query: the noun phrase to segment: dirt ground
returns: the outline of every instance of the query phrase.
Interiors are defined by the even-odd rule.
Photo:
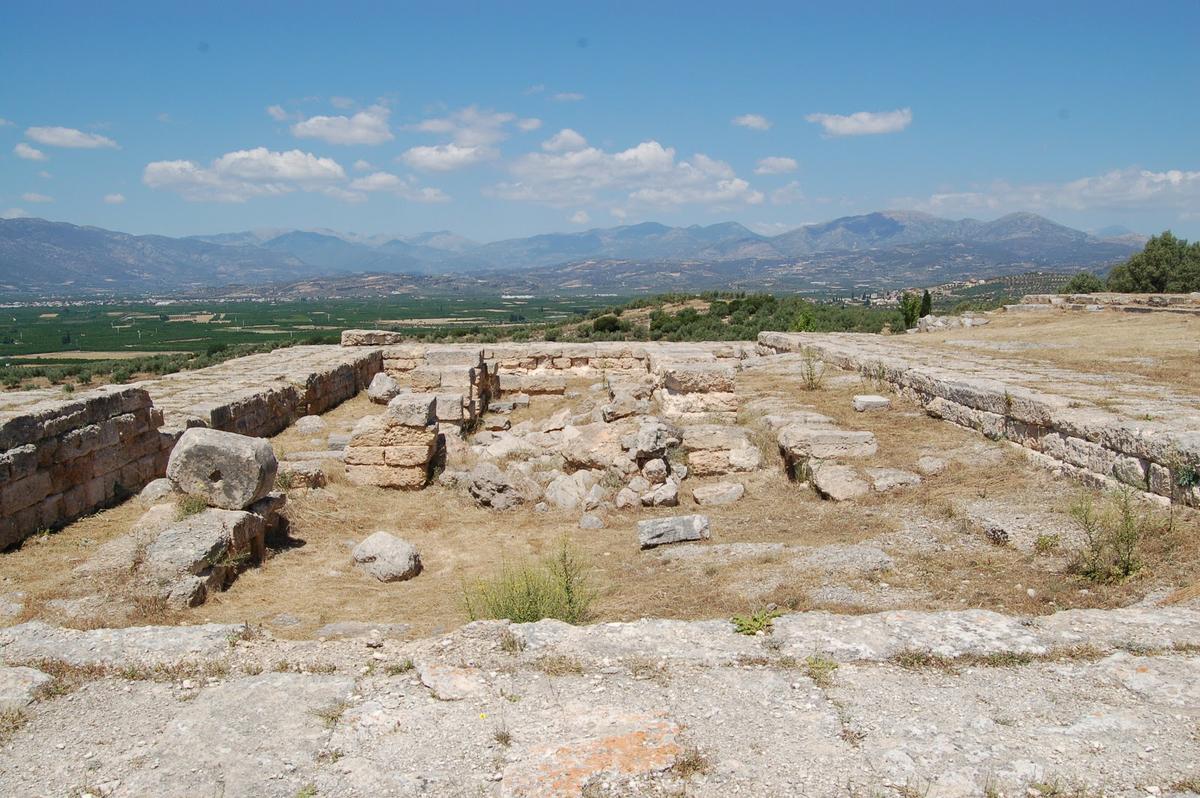
[[[1172,529],[1143,542],[1143,570],[1121,585],[1097,585],[1066,573],[1071,549],[1081,541],[1068,509],[1083,494],[1103,503],[1103,496],[1034,466],[1007,444],[988,441],[974,433],[928,417],[917,407],[895,397],[890,411],[858,414],[851,409],[852,395],[881,391],[854,375],[830,372],[819,390],[805,391],[798,377],[759,367],[738,374],[738,391],[746,399],[769,395],[829,415],[842,427],[873,431],[880,453],[855,465],[911,469],[922,454],[945,458],[950,468],[920,485],[847,503],[824,502],[805,485],[789,481],[767,435],[754,433],[766,455],[763,469],[752,474],[683,481],[679,508],[601,511],[605,529],[581,530],[578,512],[535,512],[527,506],[503,512],[478,507],[465,491],[435,484],[417,493],[350,486],[336,460],[329,463],[329,487],[289,492],[290,540],[278,543],[263,566],[249,569],[227,590],[195,609],[175,614],[138,608],[123,619],[91,617],[86,608],[60,601],[112,588],[72,577],[71,570],[100,544],[126,532],[143,510],[135,501],[104,511],[0,556],[0,601],[15,596],[23,607],[11,620],[39,618],[75,626],[146,622],[244,622],[267,625],[276,636],[307,637],[334,620],[407,625],[414,636],[452,629],[468,620],[463,601],[464,586],[495,574],[501,566],[547,555],[566,537],[590,565],[590,578],[600,591],[594,621],[647,617],[716,618],[765,607],[861,612],[892,608],[949,609],[975,607],[1036,615],[1070,607],[1125,605],[1188,585],[1200,560],[1200,529],[1194,512],[1176,511]],[[426,570],[403,583],[380,583],[354,567],[349,556],[353,545],[378,529],[390,531],[418,546]],[[712,543],[642,551],[637,546],[638,519],[703,511],[711,519]],[[325,435],[348,432],[360,417],[381,411],[361,396],[324,415],[329,429],[309,439],[291,428],[272,440],[278,454],[326,447]],[[538,397],[512,420],[547,417],[564,405],[585,409],[603,399],[594,378],[571,383],[577,397]],[[744,482],[746,497],[730,506],[697,508],[690,496],[694,487],[724,479]],[[1025,327],[1009,324],[949,334],[1017,341]],[[1013,532],[1006,545],[989,542],[985,529],[998,522]],[[753,426],[751,414],[743,413],[739,422]]]
[[[1200,395],[1200,316],[1165,312],[1135,313],[1106,310],[1099,312],[1073,312],[1057,311],[993,313],[989,324],[979,327],[951,329],[932,333],[908,336],[906,340],[919,345],[949,349],[960,353],[974,350],[1000,354],[1004,357],[1065,367],[1082,372],[1118,375],[1131,374]]]

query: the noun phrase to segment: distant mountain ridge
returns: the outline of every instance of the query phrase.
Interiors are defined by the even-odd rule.
[[[635,265],[749,263],[736,271],[745,279],[753,279],[757,267],[803,273],[805,263],[816,264],[815,272],[827,273],[823,264],[852,263],[862,279],[890,282],[903,272],[888,265],[920,263],[941,273],[961,271],[974,277],[980,268],[1006,274],[1014,268],[1101,268],[1123,259],[1139,247],[1130,234],[1102,238],[1029,213],[1013,213],[990,222],[971,219],[952,220],[911,211],[883,211],[808,224],[775,236],[763,236],[736,222],[676,227],[650,222],[569,233],[552,233],[480,244],[443,230],[411,236],[361,235],[325,230],[268,229],[179,238],[140,236],[37,219],[0,220],[0,291],[89,291],[154,290],[235,284],[249,285],[357,273],[409,274],[522,273],[567,264],[577,269],[590,262],[619,262]]]

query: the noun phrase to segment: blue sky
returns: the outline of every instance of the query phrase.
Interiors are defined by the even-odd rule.
[[[735,220],[765,233],[872,209],[903,208],[984,219],[1026,209],[1088,230],[1112,224],[1200,237],[1200,47],[1200,1],[1171,3],[970,2],[936,3],[457,3],[449,11],[428,3],[37,3],[6,6],[0,43],[0,214],[37,216],[134,232],[177,235],[284,226],[401,235],[446,228],[481,241],[650,220],[680,225]]]

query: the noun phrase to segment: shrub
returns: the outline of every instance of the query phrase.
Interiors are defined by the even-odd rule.
[[[190,516],[198,514],[207,508],[207,504],[202,498],[191,495],[183,495],[177,501],[176,514],[177,520],[181,520]]]
[[[802,354],[802,362],[800,372],[802,383],[805,390],[817,390],[821,388],[824,376],[824,364],[818,358],[815,352],[810,348],[804,348]]]
[[[1104,291],[1104,283],[1097,276],[1090,272],[1084,271],[1073,276],[1066,284],[1063,288],[1063,293],[1076,294],[1090,294]]]
[[[905,329],[910,329],[915,326],[919,316],[921,300],[914,294],[906,292],[902,295],[900,302],[900,308],[903,315]]]
[[[736,633],[747,635],[754,635],[760,632],[767,632],[771,631],[774,619],[782,614],[777,610],[763,608],[747,615],[736,615],[731,618],[731,622],[734,626]]]
[[[591,606],[598,595],[590,582],[587,565],[564,537],[555,554],[538,562],[527,562],[514,565],[504,564],[496,576],[481,580],[464,587],[464,603],[469,619],[507,619],[519,623],[533,622],[546,618],[553,618],[577,625],[591,618]]]
[[[1170,530],[1171,520],[1140,509],[1132,489],[1124,488],[1112,495],[1107,506],[1098,510],[1087,495],[1077,501],[1070,511],[1083,533],[1085,543],[1075,553],[1071,569],[1090,581],[1101,583],[1114,583],[1122,581],[1136,573],[1141,566],[1141,548],[1146,536],[1165,533]]]

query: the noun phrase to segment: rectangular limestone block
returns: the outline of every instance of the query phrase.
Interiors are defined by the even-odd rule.
[[[378,330],[344,330],[341,337],[341,346],[345,347],[362,346],[383,346],[402,343],[405,337],[402,333]]]
[[[730,366],[711,363],[691,363],[667,366],[662,372],[665,388],[676,393],[729,393],[734,391],[735,370]]]
[[[350,448],[359,447],[409,445],[418,445],[427,444],[436,438],[436,424],[431,424],[421,427],[413,427],[401,425],[389,425],[382,415],[366,417],[355,426],[349,444]]]
[[[428,467],[400,467],[353,465],[347,465],[346,470],[347,479],[353,484],[363,486],[373,486],[399,489],[418,490],[424,487],[428,480]]]
[[[548,394],[563,394],[566,389],[566,378],[560,375],[543,373],[515,374],[501,372],[499,376],[500,390],[505,393]]]

